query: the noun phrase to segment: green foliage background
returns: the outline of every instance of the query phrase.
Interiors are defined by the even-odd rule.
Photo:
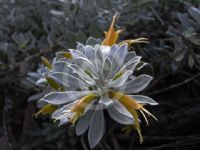
[[[121,130],[122,126],[115,123],[108,118],[108,123],[110,122],[107,133],[100,144],[96,149],[152,149],[198,149],[200,141],[200,133],[199,129],[200,123],[199,117],[200,111],[200,24],[200,0],[107,0],[32,0],[0,0],[0,115],[0,149],[5,150],[15,149],[24,150],[49,150],[86,149],[87,142],[85,137],[76,137],[73,126],[67,125],[58,128],[57,125],[51,122],[48,116],[35,119],[32,115],[37,111],[35,101],[27,102],[31,95],[41,92],[43,90],[35,85],[28,79],[28,73],[35,72],[41,67],[40,56],[44,56],[50,59],[54,56],[56,51],[60,51],[75,47],[77,41],[84,43],[89,36],[99,38],[103,38],[103,31],[107,29],[115,12],[121,13],[116,26],[127,30],[120,39],[127,39],[141,37],[145,37],[149,38],[150,44],[140,45],[133,45],[133,49],[139,55],[143,56],[143,60],[151,64],[154,69],[154,80],[151,85],[144,93],[154,98],[160,105],[153,108],[149,108],[159,119],[158,123],[152,122],[150,127],[142,126],[145,143],[142,145],[139,144],[137,135],[134,131],[130,134],[124,134]]]

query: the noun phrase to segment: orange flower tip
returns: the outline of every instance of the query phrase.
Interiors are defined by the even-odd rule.
[[[105,36],[105,38],[102,43],[102,45],[111,46],[115,44],[118,39],[120,33],[124,31],[125,30],[120,30],[116,31],[114,27],[114,23],[115,24],[118,13],[116,13],[113,17],[113,19],[109,28],[107,32],[104,32]]]
[[[116,19],[118,15],[118,12],[116,12],[114,16],[113,17],[113,18],[110,28],[114,28],[114,26]]]
[[[71,53],[67,52],[65,52],[64,51],[63,56],[68,59],[72,59],[72,57]]]

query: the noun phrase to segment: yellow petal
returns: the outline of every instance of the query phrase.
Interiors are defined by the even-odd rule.
[[[113,92],[109,92],[109,96],[113,99],[119,100],[120,102],[121,103],[125,106],[129,108],[136,109],[134,110],[139,110],[143,108],[143,105],[140,104],[136,102],[137,101],[127,95],[124,94],[119,92],[115,92],[111,91]]]
[[[74,114],[70,121],[72,124],[75,124],[76,122],[83,113],[86,107],[97,97],[94,93],[91,93],[85,96],[72,106],[71,111],[72,112],[74,112]]]
[[[45,66],[50,69],[52,69],[52,65],[51,64],[45,57],[41,56],[41,60],[44,66]]]
[[[88,105],[89,104],[96,98],[96,95],[93,93],[91,93],[85,96],[81,99],[75,104],[72,106],[71,111],[72,112],[76,112],[83,113],[85,109]]]
[[[136,100],[131,97],[129,97],[129,96],[119,92],[117,92],[112,91],[108,93],[109,97],[115,100],[117,100],[130,112],[134,119],[134,126],[136,129],[139,135],[140,139],[140,143],[143,143],[143,139],[140,128],[140,123],[139,123],[137,110],[139,110],[143,116],[147,124],[148,124],[148,121],[144,113],[145,113],[152,117],[156,120],[157,120],[157,118],[147,110],[142,106],[144,105],[139,104]]]
[[[44,106],[35,114],[34,115],[35,117],[39,117],[37,116],[41,114],[44,115],[45,115],[53,113],[57,108],[57,106],[56,105],[48,104]]]
[[[63,52],[63,56],[68,59],[72,59],[72,55],[68,52]]]
[[[61,86],[54,80],[52,78],[46,77],[46,79],[50,86],[57,90],[61,89]]]

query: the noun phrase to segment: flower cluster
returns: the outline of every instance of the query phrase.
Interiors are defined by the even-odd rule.
[[[140,92],[145,89],[152,80],[151,76],[144,74],[137,76],[133,74],[139,63],[140,63],[141,57],[137,56],[135,52],[129,52],[128,47],[134,43],[147,43],[147,38],[141,38],[133,40],[127,40],[117,44],[116,43],[120,34],[123,30],[115,31],[114,25],[116,18],[116,14],[107,33],[105,31],[105,38],[102,42],[96,39],[90,37],[85,45],[78,43],[76,49],[71,49],[67,52],[57,54],[52,66],[48,61],[43,58],[43,63],[50,69],[46,76],[47,81],[57,90],[51,92],[44,96],[41,100],[49,104],[38,112],[40,113],[49,112],[52,108],[57,110],[53,112],[52,117],[55,121],[59,120],[60,125],[70,122],[76,125],[76,132],[78,136],[84,133],[88,130],[88,140],[91,148],[95,147],[104,135],[106,123],[104,117],[104,109],[106,109],[111,118],[121,124],[134,126],[140,137],[141,144],[143,141],[140,128],[140,122],[138,116],[138,112],[140,112],[148,124],[148,121],[145,115],[151,116],[156,119],[149,111],[144,108],[144,104],[155,105],[159,104],[149,97],[141,95],[132,95]]]

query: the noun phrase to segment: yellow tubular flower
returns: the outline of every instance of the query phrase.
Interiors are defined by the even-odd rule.
[[[44,106],[35,114],[34,115],[35,117],[39,117],[37,116],[41,114],[43,115],[52,114],[58,107],[56,105],[48,104]]]
[[[141,132],[139,120],[137,112],[135,110],[125,106],[128,111],[130,112],[134,119],[134,125],[139,135],[139,140],[141,145],[143,142],[143,138]]]
[[[52,65],[51,64],[48,60],[49,59],[44,58],[46,57],[41,56],[41,60],[44,66],[45,66],[49,69],[52,69]]]
[[[74,124],[82,114],[87,106],[97,97],[96,94],[92,93],[89,94],[85,96],[72,106],[71,111],[71,112],[75,112],[74,116],[71,118],[71,122]]]
[[[116,20],[117,14],[117,12],[113,17],[113,19],[108,31],[109,32],[104,32],[105,34],[105,38],[102,43],[102,45],[109,46],[111,46],[115,44],[119,37],[119,34],[124,31],[124,29],[115,31],[114,25]]]
[[[72,55],[68,52],[64,52],[63,55],[64,57],[68,59],[72,59]]]
[[[111,91],[113,92],[109,92],[109,96],[113,99],[119,100],[120,103],[130,112],[134,119],[135,122],[134,126],[135,125],[136,130],[137,130],[140,137],[140,143],[144,142],[143,141],[142,134],[141,136],[140,124],[138,119],[138,115],[136,110],[139,110],[143,116],[147,124],[148,124],[148,121],[144,113],[145,113],[152,117],[156,120],[157,120],[157,118],[144,108],[143,105],[140,104],[135,100],[127,95],[124,94],[119,92],[115,92]]]
[[[142,113],[143,116],[147,123],[148,125],[147,119],[144,113],[145,113],[152,117],[156,120],[157,120],[157,118],[147,110],[144,108],[142,104],[140,104],[134,99],[130,97],[129,96],[119,92],[115,92],[111,91],[113,92],[109,92],[109,95],[111,98],[119,100],[120,104],[121,103],[127,108],[138,110]]]
[[[46,77],[46,79],[49,85],[52,85],[50,86],[57,90],[59,90],[61,88],[59,84],[53,79],[48,77]]]
[[[112,92],[114,91],[110,92],[109,91],[109,95],[111,98],[119,100],[123,105],[134,109],[137,110],[143,109],[143,106],[135,101],[135,100],[128,96],[122,93],[118,92]]]

